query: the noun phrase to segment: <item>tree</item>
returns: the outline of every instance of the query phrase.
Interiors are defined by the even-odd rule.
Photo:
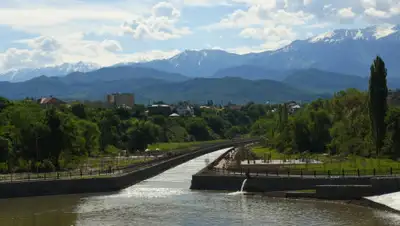
[[[400,108],[394,107],[393,108],[389,108],[389,110],[385,120],[388,127],[387,128],[387,135],[385,140],[385,144],[384,148],[385,154],[388,154],[394,157],[400,157]]]
[[[9,139],[8,139],[4,137],[0,136],[0,163],[3,162],[7,162],[7,161],[9,158],[9,154],[12,150],[12,145]]]
[[[374,61],[370,69],[371,72],[369,82],[368,101],[368,105],[369,115],[371,122],[372,136],[375,146],[375,151],[378,156],[384,144],[384,142],[386,131],[385,119],[387,110],[387,99],[388,91],[386,78],[387,72],[385,65],[382,59],[378,56]]]
[[[87,117],[85,106],[86,105],[84,105],[80,103],[76,103],[71,106],[71,110],[74,115],[81,119],[86,119]]]
[[[150,144],[154,143],[159,140],[158,139],[161,133],[161,128],[157,125],[156,125],[149,121],[143,121],[135,119],[131,119],[133,120],[130,120],[130,125],[131,125],[127,132],[127,135],[129,139],[128,142],[128,150],[133,151],[144,151],[147,147]]]
[[[205,119],[209,127],[217,134],[222,137],[224,136],[224,131],[231,126],[230,123],[223,119],[222,117],[214,115],[211,115],[205,118]]]
[[[45,122],[50,130],[48,134],[47,133],[46,142],[47,142],[46,149],[47,150],[44,157],[46,158],[50,158],[56,168],[59,168],[59,162],[58,164],[59,157],[62,151],[64,143],[64,133],[62,129],[62,125],[63,123],[62,118],[62,114],[56,109],[52,107],[46,110]]]
[[[210,133],[210,129],[207,124],[205,120],[201,118],[192,118],[187,122],[186,127],[187,132],[195,137],[196,141],[204,141],[212,139],[212,137]]]

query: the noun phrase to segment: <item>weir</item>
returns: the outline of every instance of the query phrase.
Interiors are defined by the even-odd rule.
[[[400,212],[400,192],[393,192],[395,193],[391,193],[382,195],[367,197],[364,198],[366,199],[379,204],[389,207],[389,208],[394,210]]]

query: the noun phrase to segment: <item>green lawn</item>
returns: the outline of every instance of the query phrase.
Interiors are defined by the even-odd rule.
[[[345,174],[351,174],[353,175],[358,174],[358,170],[360,171],[360,175],[373,174],[375,168],[376,174],[389,174],[391,167],[393,174],[400,174],[400,162],[389,159],[381,158],[368,158],[357,156],[349,156],[345,158],[337,156],[330,156],[319,154],[313,154],[308,158],[324,162],[321,164],[296,164],[288,165],[281,168],[285,169],[290,168],[290,169],[299,170],[301,169],[309,173],[315,171],[318,173],[328,172],[329,171],[333,174],[342,174],[343,169]],[[252,150],[260,159],[264,159],[264,155],[268,156],[270,153],[273,160],[284,159],[293,159],[300,158],[300,154],[294,155],[285,155],[274,150],[266,147],[256,146]]]
[[[254,146],[251,151],[256,154],[257,157],[263,160],[265,155],[267,157],[270,153],[271,155],[271,159],[274,160],[291,159],[295,159],[299,156],[297,155],[285,155],[281,153],[280,154],[277,150],[266,147],[258,146]]]
[[[299,169],[313,170],[322,171],[339,171],[343,170],[348,171],[357,171],[358,169],[363,172],[373,172],[374,169],[380,173],[389,172],[390,168],[400,173],[400,162],[389,159],[367,158],[362,157],[358,156],[349,156],[348,158],[341,161],[336,159],[325,161],[321,164],[308,164],[296,165],[290,166]]]
[[[157,148],[163,151],[168,151],[181,149],[190,148],[196,149],[195,148],[202,144],[209,144],[221,142],[222,142],[227,140],[213,140],[211,141],[194,142],[190,142],[168,143],[159,143],[153,144],[148,147],[148,149],[152,150],[156,150]]]
[[[114,168],[121,168],[135,164],[146,162],[152,160],[152,158],[146,157],[142,156],[144,157],[136,158],[119,158],[119,159],[115,157],[95,158],[91,158],[86,161],[83,165],[83,169],[97,169],[106,168],[110,166]]]

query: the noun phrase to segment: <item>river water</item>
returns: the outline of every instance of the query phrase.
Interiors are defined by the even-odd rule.
[[[234,193],[196,191],[189,191],[191,176],[205,166],[207,162],[213,160],[226,150],[222,150],[200,157],[178,166],[155,177],[116,193],[108,194],[56,196],[0,200],[0,226],[126,226],[130,225],[137,226],[143,225],[147,226],[156,225],[170,226],[181,225],[193,226],[208,225],[212,226],[251,225],[282,226],[387,226],[400,225],[400,216],[394,214],[357,206],[325,202],[301,201],[278,199]]]

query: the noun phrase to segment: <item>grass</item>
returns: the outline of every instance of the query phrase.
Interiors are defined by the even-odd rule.
[[[86,166],[90,168],[97,169],[98,169],[105,166],[111,166],[120,168],[139,163],[146,162],[152,159],[152,158],[147,157],[133,158],[121,158],[111,157],[107,158],[92,158],[87,161],[85,165]]]
[[[257,146],[253,148],[252,147],[252,152],[255,153],[258,158],[263,159],[269,155],[270,153],[271,155],[271,159],[274,160],[281,160],[286,158],[287,159],[294,159],[298,156],[293,155],[291,156],[287,156],[283,154],[278,152],[277,150],[266,147]]]
[[[192,148],[194,149],[203,144],[211,144],[221,142],[227,140],[213,140],[211,141],[193,142],[186,142],[172,143],[174,142],[168,143],[159,143],[153,144],[148,147],[148,149],[152,150],[156,150],[157,148],[163,151],[168,151],[182,149],[188,148]]]
[[[330,170],[331,171],[339,171],[343,170],[348,171],[355,171],[359,170],[364,171],[373,171],[374,169],[379,172],[384,171],[389,171],[391,167],[393,169],[400,170],[400,162],[389,159],[370,158],[366,158],[358,156],[351,156],[343,161],[333,159],[326,161],[326,160],[321,164],[307,164],[293,165],[291,166],[298,169],[315,170],[319,171],[321,170],[326,171]]]
[[[302,170],[310,172],[314,171],[321,172],[326,172],[330,171],[332,174],[337,174],[339,175],[343,173],[342,170],[346,174],[351,174],[353,175],[358,174],[358,170],[360,171],[360,175],[365,175],[370,174],[372,175],[375,169],[376,174],[389,174],[391,167],[393,174],[400,174],[400,161],[395,161],[390,159],[384,158],[367,158],[359,156],[349,156],[345,158],[337,156],[331,156],[320,154],[311,154],[309,158],[311,159],[318,160],[322,162],[322,164],[295,164],[287,165],[280,167],[283,169],[293,169]],[[252,150],[256,155],[259,159],[264,159],[264,155],[267,156],[271,153],[271,159],[274,160],[291,159],[295,159],[300,158],[300,154],[292,155],[287,155],[280,153],[273,149],[267,147],[256,146]]]

